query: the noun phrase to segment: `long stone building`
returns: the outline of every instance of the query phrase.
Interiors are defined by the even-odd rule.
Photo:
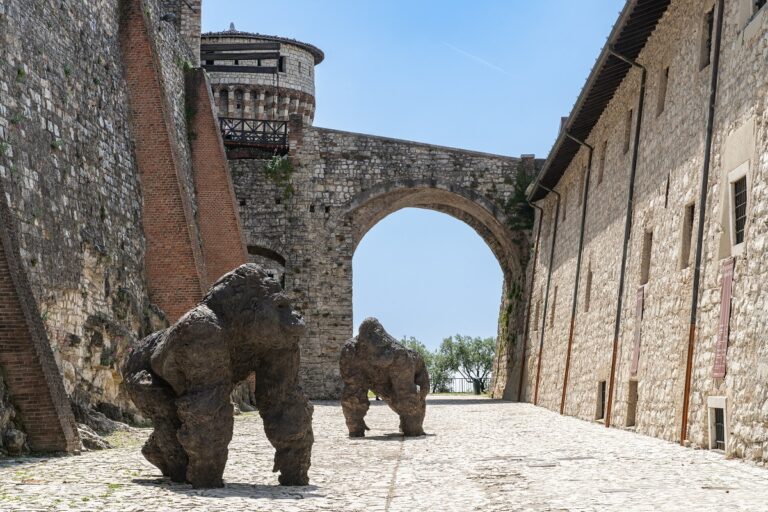
[[[624,8],[529,195],[539,210],[526,342],[518,347],[510,381],[520,399],[570,415],[698,447],[724,450],[729,455],[760,461],[768,461],[768,346],[764,337],[768,318],[767,199],[768,159],[768,9],[764,0],[631,0]]]

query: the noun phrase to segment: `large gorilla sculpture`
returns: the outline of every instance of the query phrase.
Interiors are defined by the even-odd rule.
[[[422,426],[426,407],[426,396],[430,389],[429,376],[423,360],[419,354],[403,346],[387,333],[376,318],[368,318],[361,323],[358,336],[348,341],[342,349],[340,364],[340,370],[344,385],[341,403],[350,437],[362,437],[368,428],[363,420],[369,407],[368,393],[370,389],[386,402],[400,417],[400,431],[407,436],[418,436],[424,434]]]
[[[273,472],[280,471],[279,482],[283,485],[307,485],[313,439],[311,424],[313,409],[298,384],[299,354],[298,341],[305,329],[303,320],[293,309],[277,282],[256,264],[246,264],[221,277],[197,306],[185,314],[177,323],[142,340],[131,351],[123,368],[125,387],[137,407],[154,422],[154,430],[142,450],[144,456],[175,482],[190,482],[195,487],[220,487],[233,429],[233,407],[229,398],[233,387],[255,371],[257,404],[268,439],[276,450]]]

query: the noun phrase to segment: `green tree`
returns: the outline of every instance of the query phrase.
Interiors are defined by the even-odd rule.
[[[400,342],[407,348],[415,351],[420,354],[424,361],[430,377],[430,381],[431,393],[447,391],[450,378],[451,371],[447,363],[447,359],[438,351],[433,353],[428,350],[425,345],[415,338],[404,336]]]
[[[447,357],[439,351],[436,351],[432,356],[431,364],[429,368],[431,388],[433,393],[447,392],[450,391],[450,383],[452,372],[450,368],[449,362]]]
[[[472,382],[475,394],[479,394],[485,390],[485,380],[491,372],[495,347],[495,341],[493,337],[484,338],[458,335],[445,338],[440,348],[440,353],[444,355],[449,369],[459,373],[466,379]]]

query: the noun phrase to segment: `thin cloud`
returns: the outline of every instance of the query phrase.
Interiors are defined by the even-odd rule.
[[[515,75],[500,67],[475,55],[454,46],[449,43],[443,41],[442,44],[456,52],[477,62],[489,68],[504,74],[513,78]]]

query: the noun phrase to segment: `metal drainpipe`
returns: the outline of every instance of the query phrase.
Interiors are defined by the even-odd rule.
[[[627,203],[623,248],[619,284],[611,362],[608,398],[605,419],[605,426],[610,428],[613,400],[615,389],[615,377],[621,321],[621,315],[626,274],[626,269],[629,244],[631,234],[633,215],[634,189],[637,167],[641,126],[642,122],[647,73],[645,67],[611,49],[610,53],[617,58],[641,70],[641,79],[639,95],[637,117],[635,127]]]
[[[685,444],[687,437],[688,419],[692,374],[692,368],[697,322],[698,299],[700,287],[701,267],[703,253],[704,229],[712,144],[717,91],[718,87],[720,53],[724,11],[724,0],[718,0],[718,17],[714,45],[714,53],[711,74],[711,80],[703,166],[700,189],[697,234],[697,247],[695,257],[690,316],[690,324],[687,351],[681,434],[681,444]]]
[[[554,254],[556,243],[557,232],[559,221],[560,202],[561,198],[560,194],[538,183],[537,186],[555,195],[556,199],[555,220],[553,230],[552,241],[550,251],[548,274],[542,316],[542,320],[537,367],[534,396],[534,405],[538,405],[538,396],[541,368],[541,364],[544,340],[547,313],[548,307],[550,287],[553,268]]]
[[[572,306],[570,324],[565,368],[560,408],[560,414],[564,413],[566,399],[572,348],[573,342],[578,299],[585,230],[585,225],[589,187],[592,165],[593,147],[585,142],[573,136],[566,132],[565,135],[575,142],[588,149],[588,161],[584,185],[584,189],[582,192],[582,206],[578,252],[572,302]]]
[[[526,348],[529,341],[530,323],[530,317],[533,293],[533,288],[535,281],[536,261],[537,263],[540,241],[541,231],[544,218],[544,212],[542,208],[529,201],[528,204],[539,212],[539,218],[533,260],[533,266],[530,286],[528,288],[528,300],[524,333],[521,361],[521,366],[517,399],[518,403],[522,400],[522,393],[526,360]]]

